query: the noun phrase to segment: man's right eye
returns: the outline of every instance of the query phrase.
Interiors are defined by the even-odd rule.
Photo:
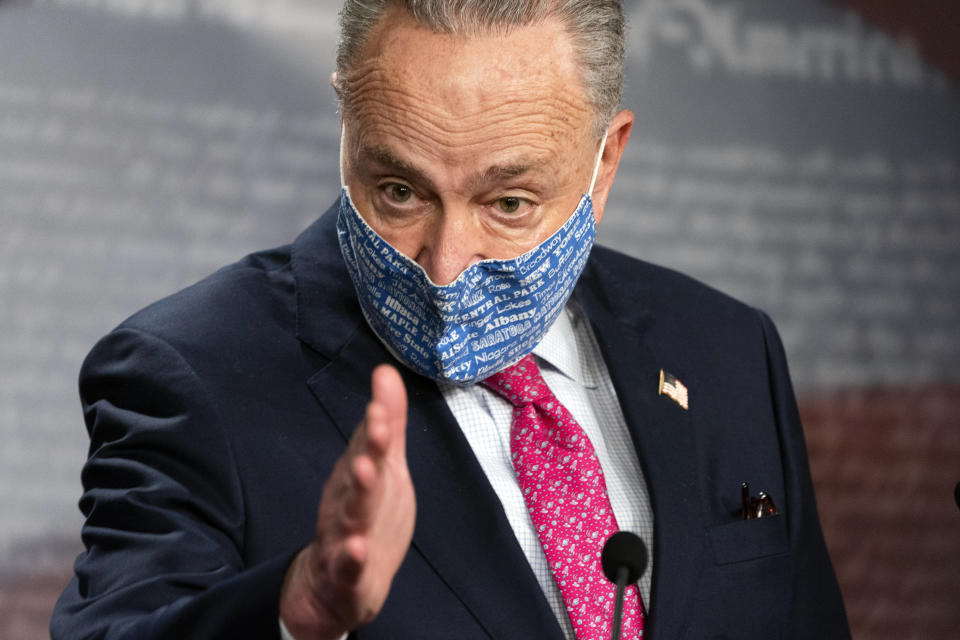
[[[383,188],[388,198],[395,203],[405,203],[412,197],[413,193],[412,189],[406,185],[398,183],[390,183],[383,186]]]

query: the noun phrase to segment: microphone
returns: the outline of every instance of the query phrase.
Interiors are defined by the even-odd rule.
[[[629,531],[620,531],[610,536],[604,545],[601,556],[601,563],[605,576],[617,586],[611,640],[619,640],[621,634],[624,593],[627,584],[636,582],[645,571],[648,561],[648,554],[646,546],[639,537]]]

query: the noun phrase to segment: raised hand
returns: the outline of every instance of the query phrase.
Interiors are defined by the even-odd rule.
[[[315,539],[299,553],[287,572],[280,600],[280,615],[286,627],[297,640],[317,640],[334,638],[369,621],[378,613],[386,598],[393,578],[410,544],[415,520],[415,496],[407,465],[405,443],[407,406],[406,393],[400,374],[390,365],[380,365],[372,374],[372,399],[366,409],[365,417],[352,437],[347,450],[338,461],[325,485],[318,512]]]

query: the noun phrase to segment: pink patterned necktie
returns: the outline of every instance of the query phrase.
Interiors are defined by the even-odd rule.
[[[561,594],[578,640],[604,640],[610,637],[616,587],[605,578],[601,565],[601,552],[606,539],[619,529],[608,498],[602,469],[589,438],[570,413],[557,399],[544,381],[532,355],[528,355],[516,364],[484,380],[483,384],[508,400],[514,407],[510,440],[512,461],[533,523]],[[643,618],[637,585],[629,585],[626,591],[623,616],[622,638],[630,640],[643,637]]]

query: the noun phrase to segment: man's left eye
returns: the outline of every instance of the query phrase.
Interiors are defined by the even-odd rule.
[[[514,213],[518,211],[522,203],[521,198],[515,197],[504,197],[497,200],[497,205],[500,210],[505,213]]]

